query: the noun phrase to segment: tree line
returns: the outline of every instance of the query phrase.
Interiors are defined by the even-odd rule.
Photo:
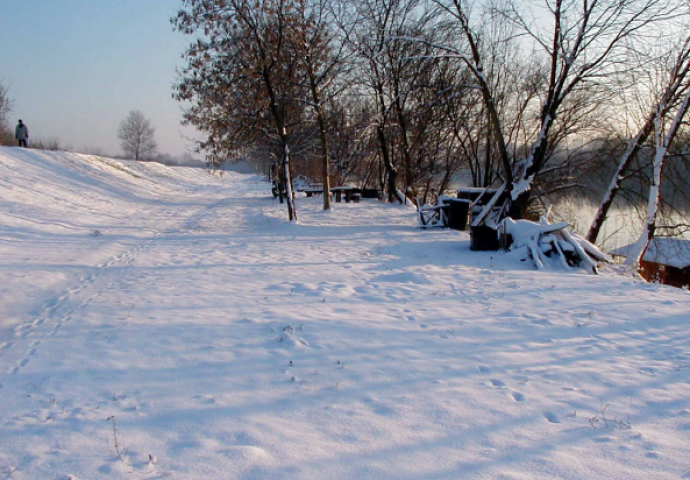
[[[320,179],[322,183],[352,181],[385,189],[388,201],[402,201],[405,195],[424,201],[449,187],[451,180],[460,176],[475,187],[502,187],[501,205],[507,215],[520,219],[537,213],[555,198],[576,191],[592,191],[596,180],[613,178],[589,236],[594,242],[612,199],[624,192],[642,197],[653,179],[654,136],[668,129],[688,87],[687,71],[688,4],[678,0],[492,0],[469,2],[460,0],[185,0],[172,22],[175,29],[192,37],[173,95],[187,106],[183,119],[205,135],[199,146],[216,163],[244,155],[278,163],[287,182],[294,171]],[[682,150],[669,149],[676,170],[687,170]],[[681,120],[675,145],[686,144]],[[294,206],[288,201],[289,219],[297,218]],[[627,180],[631,189],[620,188]]]

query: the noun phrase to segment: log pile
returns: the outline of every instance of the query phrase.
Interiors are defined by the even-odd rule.
[[[526,220],[514,220],[510,218],[503,219],[499,225],[499,233],[503,243],[509,250],[517,253],[524,260],[531,259],[536,269],[544,269],[547,263],[559,263],[566,268],[579,267],[596,274],[599,262],[611,262],[610,257],[599,250],[596,246],[574,233],[567,230],[568,222],[550,224],[546,218],[542,217],[538,223]]]

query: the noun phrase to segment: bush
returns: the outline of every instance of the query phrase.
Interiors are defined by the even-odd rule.
[[[6,128],[0,128],[0,145],[9,146],[16,145],[16,141],[13,133],[10,129]]]
[[[35,149],[57,151],[70,151],[72,148],[66,145],[61,145],[58,139],[53,138],[45,139],[40,138],[33,141],[29,140],[28,146]]]

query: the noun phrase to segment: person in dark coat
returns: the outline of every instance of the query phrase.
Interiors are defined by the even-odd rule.
[[[27,147],[27,141],[29,137],[28,129],[26,125],[25,125],[20,118],[16,127],[15,132],[15,138],[17,139],[19,147]]]

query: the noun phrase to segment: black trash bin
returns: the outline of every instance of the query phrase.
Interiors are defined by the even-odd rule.
[[[498,231],[491,227],[484,225],[478,226],[470,226],[470,249],[474,251],[490,251],[499,250],[500,245],[499,240]]]
[[[442,202],[448,205],[447,214],[447,219],[448,227],[457,230],[464,231],[467,229],[469,213],[470,201],[465,199],[447,198]]]
[[[370,199],[379,199],[383,197],[378,189],[372,189],[366,188],[361,190],[361,198]]]

